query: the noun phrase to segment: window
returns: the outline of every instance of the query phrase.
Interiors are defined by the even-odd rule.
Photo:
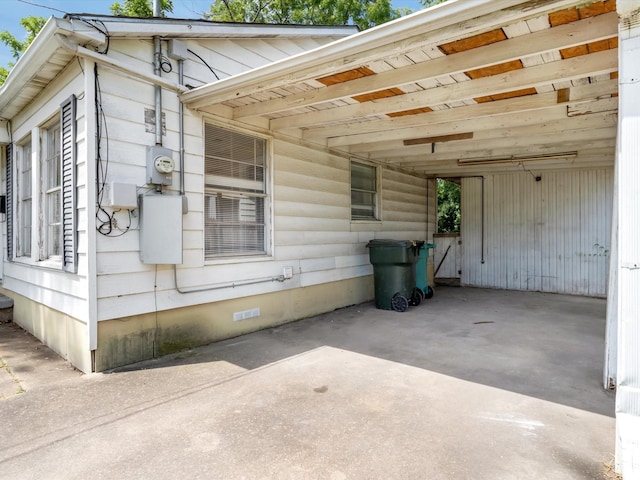
[[[42,176],[43,208],[45,223],[45,230],[42,234],[43,248],[40,254],[40,260],[60,257],[62,252],[61,245],[62,240],[61,223],[61,192],[60,123],[57,121],[43,130],[42,137],[41,168]]]
[[[227,256],[266,254],[265,232],[266,228],[265,213],[267,204],[266,171],[267,140],[205,124],[205,258],[209,259]]]
[[[59,116],[42,127],[36,127],[19,143],[7,147],[6,171],[7,185],[7,249],[9,260],[16,258],[29,262],[41,262],[48,267],[58,266],[73,273],[77,270],[75,173],[76,167],[76,97],[71,95],[61,106]]]
[[[351,162],[351,216],[353,220],[373,220],[377,219],[377,171],[376,167],[356,162]]]
[[[31,257],[32,207],[32,153],[31,136],[30,136],[18,145],[17,154],[17,183],[16,187],[17,195],[17,236],[16,255],[20,257]]]

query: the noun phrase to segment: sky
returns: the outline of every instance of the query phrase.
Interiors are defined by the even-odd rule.
[[[0,31],[8,31],[21,41],[26,37],[26,33],[19,23],[21,18],[32,16],[39,16],[47,18],[53,15],[60,17],[67,13],[111,14],[109,7],[117,0],[0,0]],[[212,0],[173,0],[174,11],[170,16],[174,18],[200,18],[203,12],[208,11]],[[420,8],[418,0],[392,0],[393,7],[406,7],[416,11]],[[13,60],[9,49],[0,43],[0,66],[5,66]]]

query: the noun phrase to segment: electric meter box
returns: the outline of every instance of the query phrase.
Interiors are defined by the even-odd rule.
[[[166,148],[158,145],[153,146],[147,146],[147,176],[146,183],[157,185],[172,185],[173,172],[175,165],[173,158],[173,154],[172,150]]]
[[[139,196],[140,216],[140,258],[143,264],[183,264],[183,215],[182,210],[183,206],[182,195],[173,195],[151,194]]]

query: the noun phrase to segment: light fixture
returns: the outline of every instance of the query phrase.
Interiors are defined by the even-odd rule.
[[[570,152],[565,152],[553,154],[533,156],[515,156],[494,158],[486,157],[466,159],[458,159],[457,161],[459,166],[478,165],[514,164],[518,164],[523,162],[536,161],[543,161],[567,159],[577,157],[577,151]]]

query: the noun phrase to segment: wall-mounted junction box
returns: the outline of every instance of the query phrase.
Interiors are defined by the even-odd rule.
[[[135,184],[111,182],[105,185],[106,192],[106,199],[105,206],[113,208],[128,209],[130,210],[138,207],[137,190]]]
[[[169,39],[168,44],[168,54],[169,58],[177,60],[185,60],[189,58],[188,47],[186,43],[179,40],[173,39]]]
[[[140,258],[143,264],[182,264],[183,258],[183,230],[182,197],[178,195],[170,195],[153,194],[139,196],[140,212]]]

